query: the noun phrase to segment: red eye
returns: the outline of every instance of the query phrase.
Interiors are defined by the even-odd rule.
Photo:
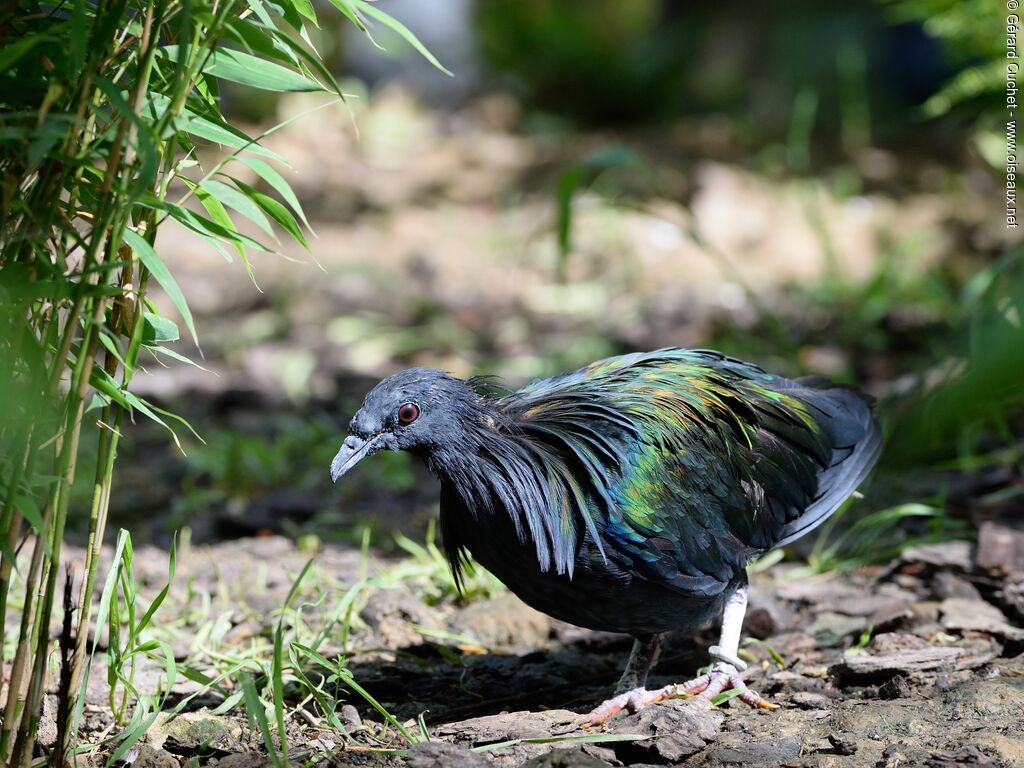
[[[418,406],[412,403],[406,403],[399,407],[397,414],[399,424],[406,425],[410,424],[417,419],[420,413]]]

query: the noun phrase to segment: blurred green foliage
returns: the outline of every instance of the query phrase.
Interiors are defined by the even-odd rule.
[[[906,61],[894,54],[900,32],[894,31],[878,4],[846,0],[826,5],[793,0],[769,4],[677,3],[666,0],[575,1],[547,0],[486,0],[479,5],[477,21],[482,51],[488,63],[520,97],[544,112],[581,124],[641,123],[689,115],[718,114],[727,117],[737,134],[756,144],[784,138],[811,98],[821,138],[836,143],[867,142],[875,122],[883,128],[906,124],[907,111],[914,106],[916,82],[937,77],[943,65],[937,56],[907,54]]]
[[[1005,57],[1007,16],[1010,12],[1003,3],[980,0],[881,0],[882,4],[889,7],[893,21],[920,23],[928,34],[942,41],[951,60],[960,70],[924,104],[925,113],[932,117],[944,114],[956,105],[962,105],[972,111],[985,111],[1003,106],[1006,77]]]

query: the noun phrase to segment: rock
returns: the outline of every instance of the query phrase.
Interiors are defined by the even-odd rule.
[[[521,711],[468,719],[458,722],[441,725],[434,729],[434,733],[440,738],[476,746],[508,740],[528,738],[545,738],[556,734],[574,731],[577,725],[582,719],[581,715],[567,710],[549,710],[540,712]]]
[[[975,669],[990,663],[1002,653],[1002,645],[993,638],[986,635],[977,635],[970,637],[965,637],[956,642],[956,647],[960,648],[961,654],[956,663],[957,670]]]
[[[521,711],[469,719],[439,726],[434,729],[434,736],[466,746],[480,746],[519,739],[548,738],[557,735],[576,732],[582,718],[579,714],[566,710],[548,710],[540,712]],[[532,758],[547,753],[551,748],[551,744],[518,744],[486,752],[489,763],[506,768],[513,768]]]
[[[820,691],[825,684],[819,679],[795,673],[789,670],[782,670],[772,674],[769,679],[769,692],[783,691],[804,692],[811,692]]]
[[[972,547],[971,542],[958,540],[945,542],[918,545],[906,548],[902,553],[901,558],[904,563],[916,563],[933,566],[937,568],[953,568],[965,572],[973,571]]]
[[[1024,530],[994,521],[983,521],[979,527],[976,561],[979,567],[986,570],[999,571],[1005,574],[1024,571]]]
[[[134,768],[181,768],[178,760],[171,754],[161,749],[156,749],[147,744],[141,744],[127,753],[123,760]]]
[[[778,587],[778,596],[783,599],[810,604],[824,604],[835,606],[842,604],[849,600],[868,597],[866,592],[842,580],[834,573],[827,573],[810,577],[792,580],[785,582]]]
[[[452,631],[474,638],[485,647],[518,645],[534,647],[543,644],[550,636],[551,626],[549,618],[528,606],[512,594],[504,593],[491,600],[473,602],[449,621]]]
[[[823,694],[806,691],[801,691],[793,694],[790,698],[790,702],[802,709],[814,710],[821,709],[826,709],[831,705],[831,700]]]
[[[855,754],[857,750],[856,740],[849,734],[845,734],[834,732],[828,734],[828,739],[834,750],[837,754],[847,756]]]
[[[521,768],[610,768],[610,763],[587,754],[580,748],[573,749],[555,749],[548,753],[530,759],[521,765]],[[463,765],[453,763],[451,765]]]
[[[870,617],[876,614],[890,612],[910,606],[916,599],[914,595],[906,590],[898,589],[898,595],[876,594],[864,594],[850,597],[838,604],[829,606],[832,611],[849,616],[855,616]]]
[[[901,674],[897,674],[878,687],[878,698],[885,700],[891,700],[908,697],[910,694],[910,687],[906,677]]]
[[[1003,589],[1003,598],[1016,614],[1018,619],[1024,618],[1024,574],[1016,574],[1005,582]]]
[[[996,766],[996,761],[985,755],[975,745],[967,745],[955,751],[935,751],[931,753],[925,763],[926,768],[959,768],[963,766]]]
[[[184,749],[192,751],[208,747],[223,749],[227,751],[238,750],[241,728],[231,719],[213,715],[205,708],[194,712],[185,712],[172,718],[162,712],[147,732],[146,738],[151,747],[162,748],[168,741]]]
[[[951,598],[981,599],[981,595],[973,584],[955,573],[947,571],[937,571],[934,576],[931,586],[935,597],[940,600]]]
[[[1024,640],[1024,629],[1010,625],[1006,617],[998,608],[983,600],[966,598],[948,598],[941,603],[942,624],[944,628],[961,631],[974,631],[985,632],[1014,640]]]
[[[867,628],[867,620],[862,616],[850,616],[830,611],[823,611],[817,615],[808,630],[812,633],[820,646],[825,647],[833,647],[842,644],[846,638],[860,633]]]
[[[858,679],[864,682],[871,679],[886,679],[899,673],[906,674],[927,671],[952,670],[962,652],[958,647],[932,646],[914,635],[887,633],[875,637],[863,652],[847,657],[829,669],[829,674],[842,683]]]
[[[353,704],[344,704],[341,708],[339,718],[341,723],[350,733],[363,725],[358,709]]]
[[[374,592],[359,615],[378,636],[379,644],[385,647],[396,649],[419,645],[423,642],[422,636],[411,626],[416,624],[437,629],[442,628],[435,613],[412,593],[401,589],[382,589]]]
[[[649,737],[640,741],[609,743],[619,759],[628,764],[636,762],[676,763],[702,750],[717,738],[725,715],[718,710],[696,701],[671,700],[643,709],[639,713],[616,720],[612,733],[637,734]]]
[[[888,631],[913,619],[914,614],[912,602],[900,599],[889,599],[888,601],[878,606],[868,619],[868,624],[876,631]]]
[[[707,765],[772,766],[785,765],[799,757],[803,748],[802,740],[797,736],[789,736],[773,737],[754,740],[747,734],[731,733],[722,738],[718,744],[709,752],[705,760]]]
[[[41,716],[37,729],[36,740],[39,745],[49,748],[52,748],[56,743],[58,736],[57,714],[58,708],[57,696],[47,694],[44,698]]]
[[[780,633],[768,638],[765,642],[785,659],[789,660],[802,657],[817,652],[818,644],[816,640],[811,634],[801,631],[790,631]]]
[[[765,608],[755,608],[748,611],[744,617],[743,626],[743,633],[747,636],[763,640],[774,634],[777,628],[775,620],[771,613]]]
[[[449,766],[460,766],[460,768],[489,768],[490,763],[483,755],[473,752],[466,747],[442,741],[431,741],[414,744],[409,748],[405,763],[408,768],[449,768]]]

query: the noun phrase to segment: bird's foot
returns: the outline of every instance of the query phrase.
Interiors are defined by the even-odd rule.
[[[727,663],[719,662],[713,665],[711,671],[685,683],[669,685],[659,689],[651,690],[639,688],[619,694],[607,700],[590,712],[582,723],[583,727],[590,727],[602,724],[614,715],[624,710],[633,714],[651,704],[672,698],[693,697],[710,705],[713,699],[728,688],[740,692],[735,696],[752,707],[764,709],[777,709],[778,705],[772,703],[749,690],[736,667]]]
[[[752,707],[763,709],[779,709],[778,705],[772,703],[748,689],[739,670],[734,665],[724,662],[716,662],[709,672],[683,684],[675,687],[681,689],[681,694],[696,694],[696,698],[711,703],[714,698],[724,691],[730,689],[738,692],[735,697]]]

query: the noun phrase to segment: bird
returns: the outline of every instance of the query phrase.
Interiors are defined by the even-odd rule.
[[[823,377],[786,378],[713,350],[668,348],[603,358],[570,373],[537,380],[513,392],[488,375],[464,379],[430,368],[410,368],[385,378],[367,393],[330,468],[334,483],[365,457],[383,450],[406,451],[420,458],[440,482],[440,526],[445,552],[458,586],[471,555],[528,605],[559,620],[587,628],[629,634],[635,641],[614,695],[590,711],[584,725],[597,725],[623,710],[634,712],[664,699],[690,696],[708,701],[729,688],[751,707],[776,708],[744,685],[738,649],[748,593],[747,565],[756,557],[797,540],[826,521],[866,478],[881,452],[882,431],[869,396]],[[645,685],[665,632],[694,633],[721,616],[719,642],[710,648],[711,669],[693,680],[650,690]]]

